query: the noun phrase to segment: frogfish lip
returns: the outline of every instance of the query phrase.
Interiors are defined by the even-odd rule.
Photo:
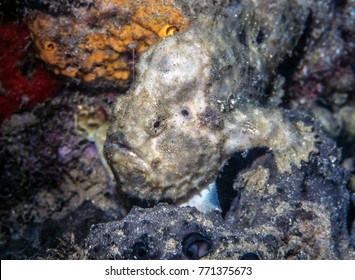
[[[117,141],[117,139],[113,139],[109,136],[104,145],[104,153],[107,160],[114,174],[118,176],[121,182],[134,181],[139,181],[140,184],[144,180],[145,176],[150,170],[149,165],[135,152],[126,144],[121,141]]]
[[[157,198],[152,190],[152,186],[148,179],[151,169],[149,165],[130,148],[124,145],[121,145],[116,142],[112,142],[107,139],[104,145],[104,153],[108,163],[117,181],[119,187],[121,191],[134,198],[138,198],[143,200],[147,199],[156,200]]]

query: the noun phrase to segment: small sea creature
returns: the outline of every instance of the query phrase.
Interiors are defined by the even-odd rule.
[[[65,13],[55,15],[36,10],[30,11],[27,17],[27,21],[37,52],[38,57],[45,62],[54,73],[81,80],[85,82],[92,82],[97,81],[106,82],[110,81],[119,86],[124,87],[128,85],[132,75],[132,67],[134,67],[134,60],[150,46],[165,37],[172,35],[177,31],[186,29],[189,23],[183,16],[180,10],[174,4],[173,0],[141,0],[137,1],[123,0],[101,0],[93,2],[89,5],[79,7],[75,9],[75,14]],[[132,54],[132,46],[134,46],[134,51]]]
[[[108,129],[110,125],[110,121],[109,116],[104,107],[90,107],[83,105],[78,105],[75,115],[75,127],[77,131],[84,133],[87,139],[95,144],[99,157],[101,162],[111,179],[113,179],[112,173],[103,155],[103,148],[106,134]]]
[[[205,194],[209,199],[202,198],[199,209],[206,212],[218,208],[213,197],[207,189],[215,190],[214,183],[219,171],[230,157],[237,152],[245,151],[257,147],[267,147],[273,154],[279,173],[291,173],[293,168],[300,168],[303,162],[307,162],[311,153],[316,153],[316,135],[311,125],[301,122],[292,123],[279,108],[261,106],[257,100],[262,98],[265,84],[283,58],[285,54],[291,51],[301,33],[308,14],[305,4],[298,1],[278,1],[277,8],[269,10],[270,18],[259,24],[251,3],[212,10],[209,15],[200,15],[187,31],[165,39],[152,47],[142,55],[136,69],[135,81],[128,94],[119,97],[114,110],[114,119],[105,143],[104,152],[122,191],[132,197],[144,200],[162,201],[171,200],[179,204],[197,205],[192,200]],[[283,9],[288,11],[286,20],[280,13]]]

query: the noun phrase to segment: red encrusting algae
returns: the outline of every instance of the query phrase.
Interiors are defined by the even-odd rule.
[[[51,98],[56,91],[60,89],[60,82],[53,77],[42,65],[38,63],[34,64],[34,61],[30,51],[31,40],[27,29],[20,24],[15,22],[8,22],[0,25],[0,124],[14,113],[24,109],[31,109],[37,104],[45,101]]]

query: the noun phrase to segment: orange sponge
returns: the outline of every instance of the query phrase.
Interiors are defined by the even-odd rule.
[[[177,31],[186,29],[190,23],[184,18],[180,9],[174,4],[173,0],[142,0],[138,1],[124,0],[97,0],[92,6],[77,9],[78,13],[74,15],[62,15],[56,16],[37,11],[31,11],[26,19],[37,51],[37,56],[45,62],[54,73],[78,79],[85,82],[99,82],[112,81],[121,87],[126,87],[131,79],[133,67],[140,53],[144,52],[151,45],[157,42],[164,37],[172,35]]]

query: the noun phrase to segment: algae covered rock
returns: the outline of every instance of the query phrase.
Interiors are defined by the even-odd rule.
[[[319,147],[320,153],[301,169],[294,168],[291,175],[279,172],[271,154],[267,153],[254,160],[253,164],[238,174],[234,186],[238,193],[223,221],[219,212],[201,213],[192,207],[176,207],[162,204],[146,209],[136,207],[121,221],[94,225],[85,243],[89,259],[258,259],[349,259],[351,254],[348,218],[350,199],[346,186],[349,176],[339,164],[339,154],[332,140],[323,138]]]

